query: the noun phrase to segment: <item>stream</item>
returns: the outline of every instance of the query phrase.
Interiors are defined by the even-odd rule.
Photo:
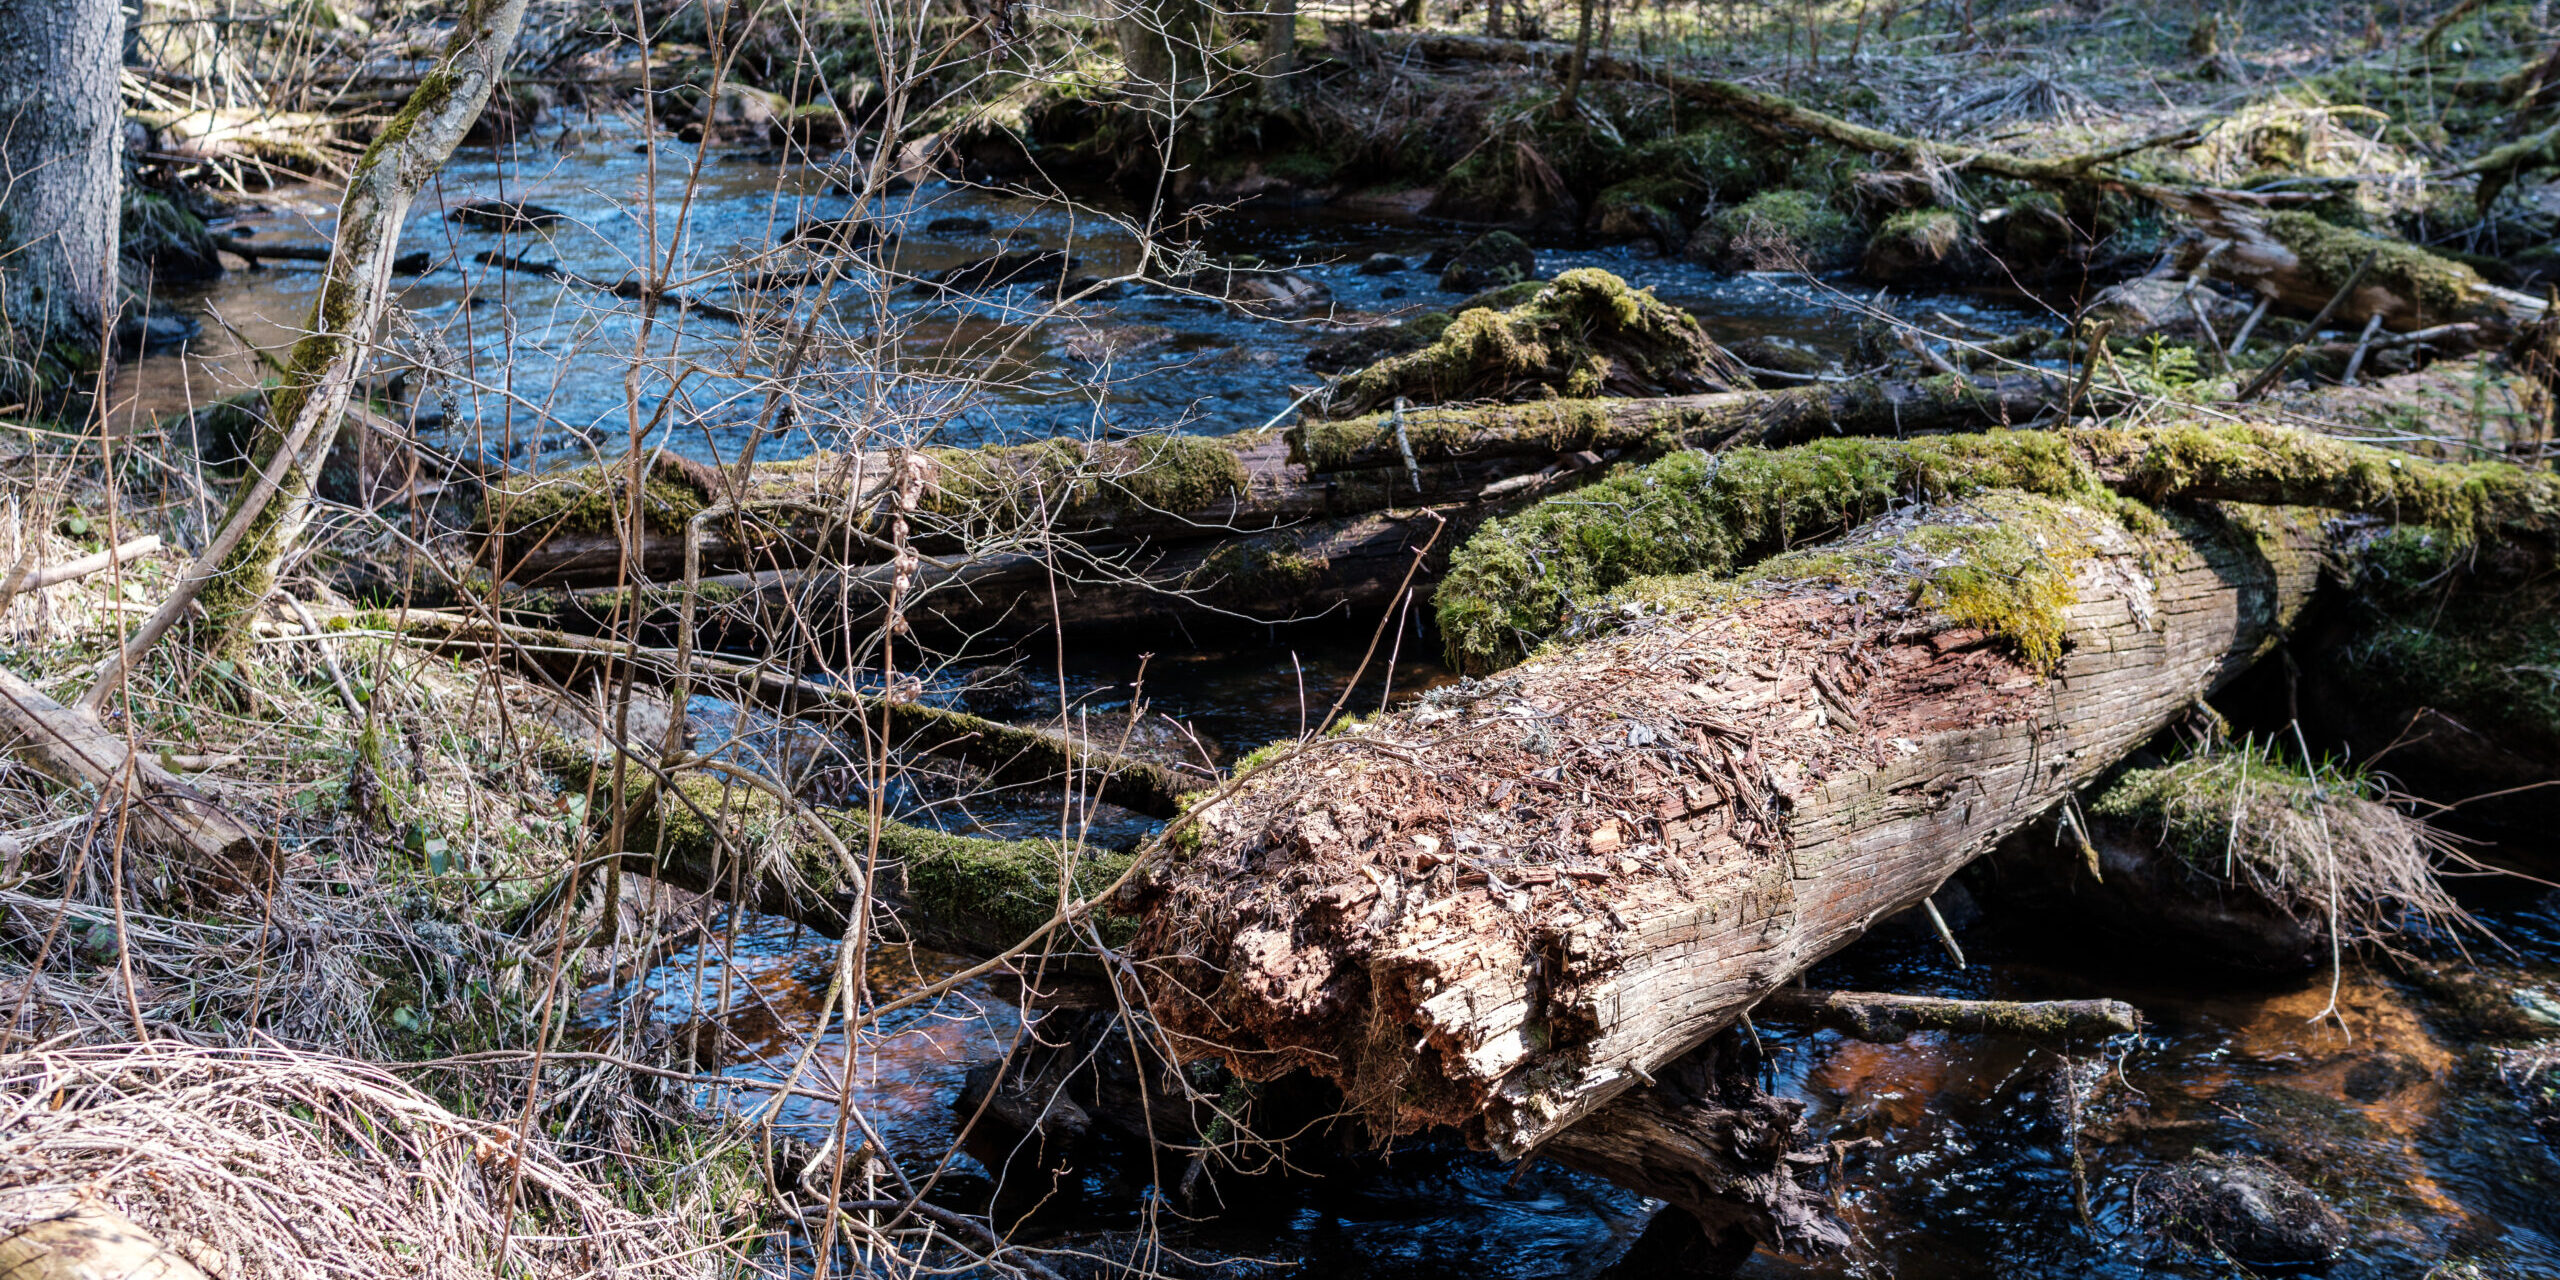
[[[1807,1103],[1820,1138],[1874,1141],[1847,1159],[1839,1209],[1863,1241],[1861,1261],[1814,1267],[1762,1252],[1749,1276],[2246,1275],[2162,1244],[2136,1207],[2143,1179],[2194,1149],[2261,1153],[2313,1185],[2350,1219],[2357,1243],[2325,1275],[2416,1278],[2450,1255],[2478,1262],[2477,1275],[2560,1275],[2560,1163],[2492,1062],[2499,1035],[2560,1034],[2560,897],[2515,881],[2474,881],[2463,891],[2499,942],[2470,939],[2470,955],[2518,997],[2501,1013],[2385,961],[2256,986],[2113,951],[2003,911],[1994,885],[1961,939],[1971,965],[1959,970],[1927,930],[1890,922],[1810,975],[1815,986],[1999,998],[2122,997],[2146,1012],[2149,1032],[2074,1062],[2017,1044],[1924,1034],[1892,1047],[1759,1027],[1771,1086]],[[590,287],[476,264],[492,249],[615,281],[673,242],[683,290],[735,305],[776,307],[804,294],[736,300],[703,273],[808,218],[841,218],[852,206],[813,173],[752,155],[714,153],[687,201],[692,148],[663,142],[652,157],[625,125],[596,120],[508,154],[459,154],[412,217],[401,245],[436,262],[402,284],[393,336],[452,375],[416,402],[419,434],[441,447],[529,468],[585,461],[627,449],[635,407],[648,444],[725,462],[762,412],[768,350],[740,367],[732,324],[667,309],[643,332],[636,307]],[[1171,429],[1214,434],[1272,422],[1315,380],[1304,357],[1336,324],[1256,319],[1214,302],[1137,290],[1025,327],[1018,295],[945,303],[852,278],[828,300],[849,336],[815,361],[789,430],[759,452],[780,459],[826,446],[844,423],[894,421],[945,444]],[[1081,1167],[1033,1213],[1026,1236],[1076,1244],[1151,1227],[1191,1257],[1246,1259],[1236,1273],[1326,1276],[1597,1276],[1642,1232],[1649,1204],[1606,1184],[1547,1166],[1520,1172],[1471,1153],[1422,1144],[1362,1157],[1331,1178],[1232,1180],[1224,1216],[1194,1224],[1151,1212],[1143,1153]],[[1214,760],[1300,733],[1363,672],[1348,709],[1367,713],[1446,679],[1432,637],[1400,629],[1396,648],[1363,665],[1365,638],[1275,633],[1266,644],[1202,651],[1175,635],[1148,638],[1144,700],[1191,726]],[[589,993],[594,1017],[639,1001],[670,1026],[721,1008],[748,1048],[720,1071],[771,1081],[788,1073],[826,994],[836,946],[783,922],[747,917],[621,990]],[[894,1015],[853,1063],[858,1106],[890,1147],[929,1166],[960,1129],[954,1102],[970,1067],[1000,1058],[1025,1021],[1000,991],[973,983]],[[1309,211],[1229,214],[1206,227],[1200,251],[1287,264],[1330,290],[1337,320],[1413,313],[1455,301],[1420,269],[1364,274],[1372,254],[1419,260],[1470,233],[1444,226]],[[1066,249],[1102,278],[1130,268],[1135,246],[1106,216],[930,182],[894,198],[880,220],[905,229],[891,258],[902,272],[936,272],[1009,248]],[[1801,282],[1731,275],[1627,245],[1539,244],[1540,271],[1602,266],[1696,313],[1718,339],[1775,338],[1844,364],[1859,326]],[[321,279],[309,265],[234,272],[180,306],[207,319],[190,351],[140,362],[134,413],[159,414],[249,384],[261,370],[249,347],[287,343]],[[1142,666],[1136,641],[1029,661],[1005,694],[1019,719],[1054,715],[1061,698],[1098,715],[1127,710]],[[277,244],[324,244],[332,209],[324,192],[286,188],[223,228]],[[901,813],[999,834],[1056,830],[1056,800],[1012,797],[958,812],[929,795],[900,793]],[[971,1209],[1026,1172],[1002,1141],[973,1134],[935,1195]],[[1893,299],[1894,308],[2005,330],[2040,318],[2030,306],[1952,294]],[[545,231],[497,233],[446,220],[446,209],[486,198],[532,201],[567,215]],[[957,972],[957,958],[890,946],[870,975],[883,1000]],[[731,707],[697,705],[711,732],[767,733]],[[832,1117],[802,1099],[777,1114],[815,1136]],[[1149,824],[1105,817],[1097,843],[1133,843]],[[832,1035],[817,1046],[823,1076],[848,1050]]]

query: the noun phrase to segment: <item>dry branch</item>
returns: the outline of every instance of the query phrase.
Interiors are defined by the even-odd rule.
[[[1939,1031],[2053,1042],[2096,1039],[2139,1032],[2142,1022],[2138,1010],[2123,1001],[2105,999],[2029,1002],[1991,1001],[1788,988],[1772,993],[1755,1011],[1771,1018],[1804,1020],[1873,1043],[1898,1043],[1917,1031]]]

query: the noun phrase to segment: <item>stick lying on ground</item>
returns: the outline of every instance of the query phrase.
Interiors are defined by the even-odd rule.
[[[2138,1032],[2142,1024],[2139,1012],[2126,1002],[2105,999],[2033,1002],[1965,1000],[1888,994],[1783,988],[1769,996],[1753,1011],[1770,1018],[1808,1021],[1874,1043],[1898,1043],[1919,1030],[2049,1041],[2102,1038]]]

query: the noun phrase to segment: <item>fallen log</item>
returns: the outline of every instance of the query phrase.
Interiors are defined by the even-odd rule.
[[[206,1280],[205,1273],[186,1255],[164,1243],[138,1223],[104,1204],[78,1199],[66,1193],[53,1198],[21,1192],[0,1203],[0,1220],[9,1224],[0,1230],[0,1276],[10,1280]],[[208,1246],[198,1245],[198,1254],[212,1252]]]
[[[2027,422],[2058,405],[2066,389],[2042,376],[2027,374],[1970,380],[1858,381],[1767,391],[1629,400],[1598,399],[1419,410],[1217,436],[1150,436],[1114,442],[1054,440],[1032,445],[924,450],[934,467],[926,510],[915,517],[927,555],[958,547],[962,536],[1042,527],[1108,554],[1113,548],[1262,534],[1306,521],[1478,498],[1489,484],[1542,471],[1554,457],[1582,452],[1646,454],[1730,443],[1787,443],[1819,435],[1927,432]],[[888,455],[820,454],[786,463],[757,465],[749,477],[664,456],[646,474],[634,562],[644,579],[662,583],[682,578],[686,525],[716,502],[728,500],[745,513],[705,522],[700,561],[706,574],[790,569],[817,562],[860,563],[886,558],[866,529],[892,467]],[[506,581],[522,587],[620,585],[627,466],[617,464],[520,475],[492,483],[475,531],[493,568]],[[1416,458],[1407,468],[1397,441],[1399,422]]]
[[[2338,227],[2309,212],[2294,210],[2266,213],[2209,192],[2150,191],[2156,200],[2194,221],[2195,231],[2174,248],[2172,268],[2182,273],[2203,272],[2243,286],[2298,312],[2319,314],[2353,329],[2379,315],[2384,329],[2404,333],[2465,323],[2480,326],[2479,342],[2493,346],[2542,315],[2545,304],[2529,295],[2488,284],[2468,265],[2435,255],[2404,241]],[[2369,256],[2372,264],[2356,275]]]
[[[0,601],[29,590],[38,590],[102,572],[120,563],[129,563],[157,552],[162,544],[158,535],[146,535],[100,552],[50,566],[37,566],[30,559],[9,570],[5,577],[0,577]]]
[[[623,783],[616,792],[615,747],[588,717],[556,715],[519,719],[540,766],[572,791],[591,795],[590,814],[623,814],[620,868],[793,922],[836,938],[852,929],[867,863],[878,867],[869,901],[893,918],[907,941],[972,957],[1002,955],[1043,934],[1070,905],[1077,914],[1129,872],[1133,856],[1046,840],[989,839],[886,819],[874,826],[867,812],[815,807],[784,798],[772,783],[734,769],[705,768],[699,760],[666,770],[657,759],[657,742],[637,742],[621,750]],[[1098,926],[1109,944],[1125,941],[1133,923],[1097,912]]]
[[[2061,799],[2248,664],[2292,622],[2319,577],[2317,520],[2281,510],[2153,515],[2092,488],[2068,502],[2010,491],[1893,515],[1841,543],[1764,562],[1752,584],[1662,578],[1622,595],[1624,624],[1485,685],[1371,721],[1246,777],[1231,795],[1196,811],[1193,836],[1136,896],[1151,1007],[1189,1055],[1214,1058],[1251,1080],[1303,1068],[1340,1083],[1350,1106],[1380,1135],[1448,1124],[1511,1159],[1539,1149],[1888,913],[1914,905],[1972,857]]]
[[[2444,528],[2460,547],[2514,536],[2546,541],[2560,526],[2560,477],[2501,464],[2449,465],[2281,427],[2244,423],[2186,422],[2132,429],[2080,428],[2038,433],[1997,432],[1904,440],[1832,439],[1785,450],[1678,454],[1487,525],[1453,556],[1435,603],[1451,664],[1476,673],[1495,669],[1578,627],[1604,621],[1602,596],[1626,581],[1659,574],[1724,571],[1781,549],[1830,535],[1908,499],[2009,487],[2058,496],[2103,489],[2144,501],[2212,500],[2321,506]]]
[[[15,673],[0,668],[0,726],[12,748],[30,754],[42,770],[65,784],[90,788],[119,807],[132,832],[145,842],[186,856],[191,866],[231,878],[236,885],[259,885],[260,838],[207,794],[164,768],[147,753],[129,751],[126,735],[108,730],[89,710],[62,705]]]
[[[1891,156],[1908,163],[2047,184],[2117,181],[2101,167],[2145,150],[2190,143],[2201,135],[2201,126],[2184,126],[2108,148],[2051,157],[2033,157],[1899,135],[1861,125],[1806,107],[1788,98],[1724,80],[1686,75],[1657,62],[1600,52],[1582,59],[1588,78],[1654,84],[1676,97],[1771,128],[1818,137],[1855,150]],[[1435,60],[1552,63],[1561,71],[1572,46],[1439,32],[1379,36],[1385,42]]]
[[[1783,988],[1767,997],[1754,1011],[1775,1019],[1810,1022],[1872,1043],[1899,1043],[1915,1032],[1935,1031],[2054,1042],[2097,1039],[2139,1032],[2142,1022],[2138,1010],[2125,1002],[2107,999],[2027,1002],[1970,1000],[1889,994]]]

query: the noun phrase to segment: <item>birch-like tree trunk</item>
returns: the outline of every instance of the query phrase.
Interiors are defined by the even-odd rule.
[[[272,591],[279,568],[309,523],[311,489],[344,415],[350,392],[387,306],[391,266],[403,224],[418,191],[438,172],[483,110],[515,38],[527,0],[468,0],[441,59],[358,163],[346,187],[325,284],[269,402],[269,415],[252,448],[254,482],[242,487],[226,519],[227,549],[218,542],[192,570],[207,618],[207,649],[222,654],[247,643],[249,619]]]
[[[99,344],[114,312],[119,200],[122,177],[118,75],[125,22],[117,0],[0,0],[0,329],[0,403],[49,398],[103,357]]]

